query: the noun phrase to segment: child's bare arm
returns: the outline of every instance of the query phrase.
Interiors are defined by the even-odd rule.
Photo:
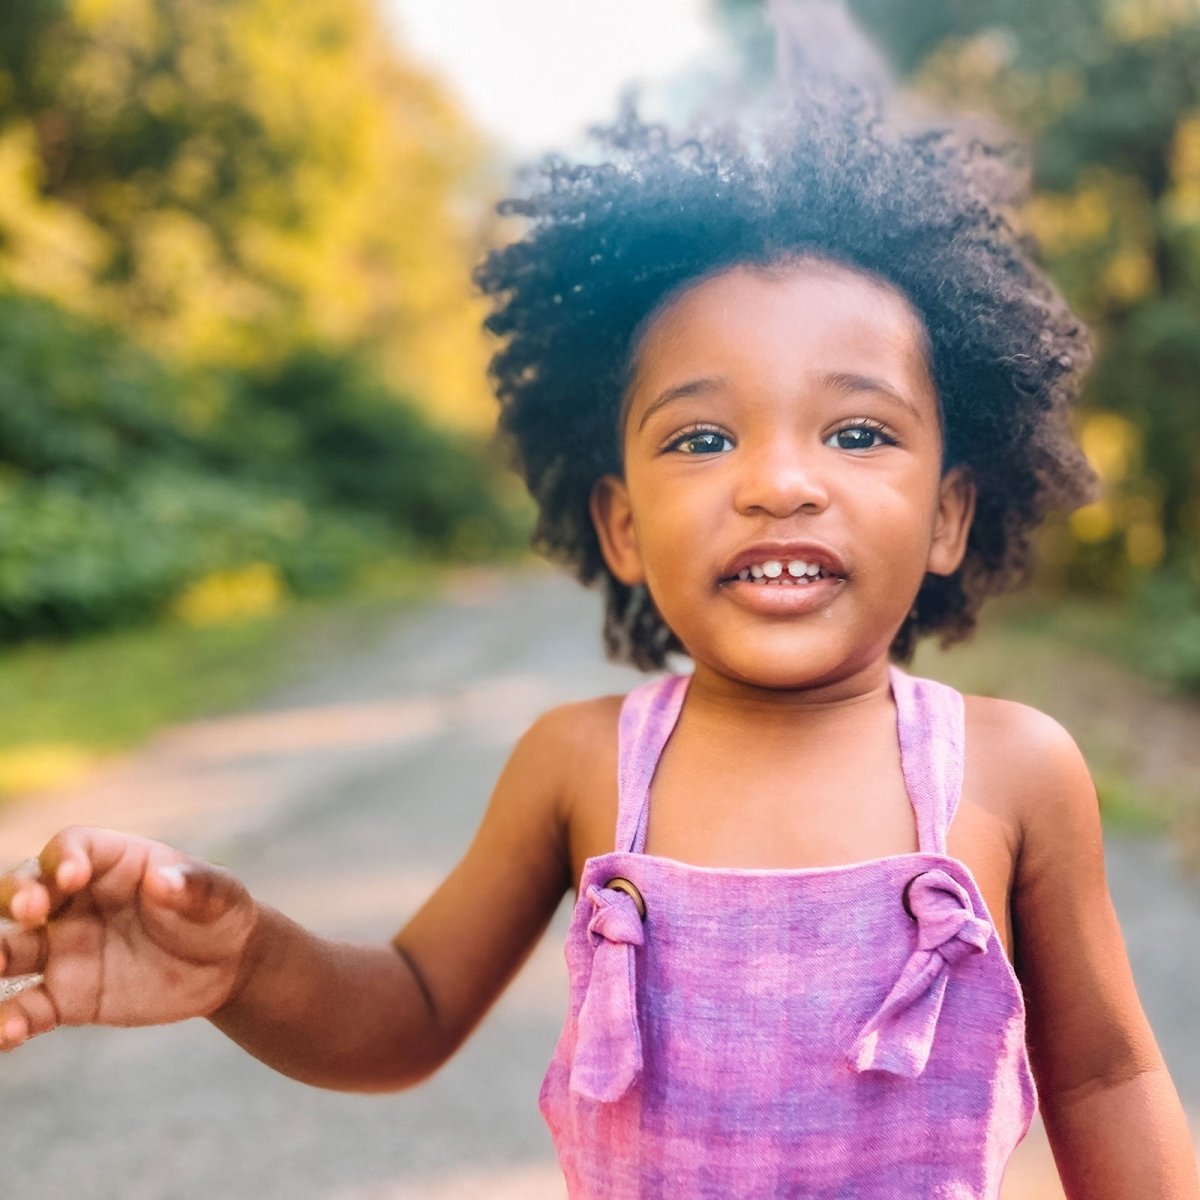
[[[531,951],[569,884],[560,782],[565,776],[561,710],[544,716],[521,739],[501,776],[476,836],[462,860],[389,947],[337,945],[317,938],[280,915],[264,909],[235,998],[212,1016],[214,1023],[247,1050],[282,1073],[322,1086],[350,1090],[383,1090],[411,1085],[430,1075],[461,1044]]]
[[[251,1053],[283,1073],[318,1085],[349,1090],[376,1090],[406,1086],[428,1075],[460,1044],[535,944],[569,882],[560,789],[569,759],[559,744],[565,722],[551,713],[525,734],[505,768],[474,842],[465,857],[392,946],[349,945],[319,938],[254,900],[231,874],[145,839],[100,830],[68,829],[50,841],[36,865],[0,878],[0,913],[19,923],[0,935],[0,975],[42,972],[44,981],[0,1005],[0,1049],[65,1024],[143,1025],[206,1016]]]
[[[1021,766],[1023,836],[1013,888],[1016,960],[1027,1001],[1029,1042],[1044,1120],[1067,1196],[1073,1200],[1194,1200],[1200,1196],[1194,1153],[1185,1115],[1137,996],[1123,940],[1107,888],[1098,803],[1085,763],[1070,737],[1053,720],[1023,708],[1011,744],[1030,746]]]

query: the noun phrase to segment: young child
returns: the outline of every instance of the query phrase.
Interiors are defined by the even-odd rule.
[[[517,744],[466,857],[389,947],[322,941],[254,900],[229,873],[150,840],[70,828],[0,883],[4,974],[43,977],[0,1007],[5,1048],[64,1024],[147,1024],[203,1015],[276,1070],[321,1087],[379,1091],[417,1084],[453,1054],[519,968],[568,888],[578,893],[567,945],[570,985],[567,1020],[540,1098],[574,1197],[992,1198],[1039,1099],[1068,1196],[1090,1200],[1195,1200],[1200,1194],[1186,1120],[1139,1004],[1107,891],[1096,796],[1072,739],[1050,719],[1019,704],[968,696],[900,671],[921,635],[968,636],[983,598],[1024,578],[1032,531],[1051,507],[1079,504],[1091,481],[1065,425],[1086,358],[1084,333],[976,179],[996,178],[997,161],[937,133],[890,133],[865,108],[808,109],[787,136],[753,152],[728,139],[678,144],[629,115],[608,135],[611,163],[545,162],[541,186],[508,209],[530,220],[524,238],[492,254],[478,271],[502,345],[493,364],[503,421],[539,510],[539,546],[607,590],[606,641],[611,654],[653,671],[685,652],[694,670],[544,715]]]

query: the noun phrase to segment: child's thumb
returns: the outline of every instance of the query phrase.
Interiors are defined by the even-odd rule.
[[[235,876],[223,868],[197,860],[182,860],[156,865],[148,873],[147,884],[151,886],[153,898],[187,919],[201,923],[217,919],[246,898],[245,888]]]

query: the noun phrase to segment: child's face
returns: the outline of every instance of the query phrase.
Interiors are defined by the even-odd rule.
[[[605,477],[594,490],[592,511],[608,566],[623,583],[646,583],[659,611],[701,669],[767,687],[801,686],[840,678],[886,661],[889,644],[908,613],[926,571],[951,574],[961,562],[972,510],[972,489],[961,471],[942,473],[938,404],[926,360],[923,326],[906,300],[883,282],[816,260],[799,260],[769,269],[741,267],[701,280],[677,296],[652,320],[638,350],[624,424],[625,478]]]

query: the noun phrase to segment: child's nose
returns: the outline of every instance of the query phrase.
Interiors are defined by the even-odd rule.
[[[738,482],[735,504],[740,512],[765,512],[774,517],[786,517],[803,510],[818,512],[825,509],[829,502],[828,490],[814,457],[801,454],[794,446],[775,445],[743,458],[743,470]]]

